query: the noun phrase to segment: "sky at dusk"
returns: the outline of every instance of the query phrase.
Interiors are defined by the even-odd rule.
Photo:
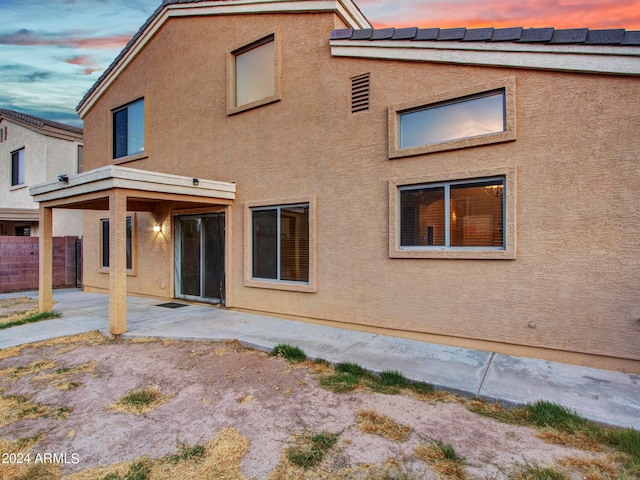
[[[160,4],[162,0],[0,0],[0,108],[6,108],[82,127],[74,109],[84,95],[144,22]],[[629,30],[640,30],[640,0],[359,0],[355,1],[375,28],[409,26],[451,28],[503,27],[608,28],[625,28]]]

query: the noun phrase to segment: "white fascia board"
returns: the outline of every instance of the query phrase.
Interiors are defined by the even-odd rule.
[[[100,83],[77,111],[82,119],[111,84],[139,53],[169,19],[175,17],[246,14],[335,12],[349,28],[357,29],[372,28],[369,22],[351,0],[311,0],[305,1],[293,0],[240,0],[232,2],[222,2],[218,1],[167,5],[146,28],[117,64]]]
[[[193,186],[193,178],[188,177],[116,166],[107,166],[68,177],[68,183],[63,183],[56,181],[51,181],[35,185],[29,188],[30,195],[38,202],[63,199],[85,194],[98,192],[116,188],[141,191],[197,196],[211,198],[235,199],[236,185],[232,183],[214,181],[205,179],[198,179],[198,186]]]
[[[502,44],[449,42],[385,41],[367,41],[335,40],[330,42],[332,55],[338,57],[366,58],[475,65],[597,73],[628,75],[640,75],[640,47],[568,45]]]

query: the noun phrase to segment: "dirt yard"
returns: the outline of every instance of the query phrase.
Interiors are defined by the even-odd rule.
[[[615,454],[587,444],[586,450],[544,442],[538,429],[498,422],[469,410],[473,402],[443,392],[421,393],[405,388],[395,395],[377,393],[364,385],[340,394],[320,386],[320,379],[334,373],[333,366],[309,361],[297,364],[231,343],[150,340],[114,341],[95,333],[0,350],[0,479],[183,479],[295,479],[312,478],[341,479],[519,478],[619,478],[618,461]],[[127,404],[123,399],[133,392],[150,394],[137,405]],[[526,474],[550,469],[566,476],[534,477]],[[445,446],[453,447],[456,453],[447,456]]]

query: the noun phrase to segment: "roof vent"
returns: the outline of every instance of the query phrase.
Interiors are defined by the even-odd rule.
[[[369,110],[370,96],[370,73],[359,75],[351,78],[351,112],[354,113]]]

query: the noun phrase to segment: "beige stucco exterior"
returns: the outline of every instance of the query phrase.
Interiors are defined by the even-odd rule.
[[[32,236],[38,236],[38,205],[32,198],[29,192],[29,186],[56,179],[61,174],[71,175],[77,173],[76,168],[78,146],[83,144],[82,133],[46,126],[37,126],[9,115],[0,115],[0,128],[7,137],[0,142],[0,223],[0,235],[15,235],[15,227],[30,227]],[[56,217],[53,227],[53,236],[82,236],[82,212],[62,211]],[[25,183],[12,187],[12,152],[25,148]]]
[[[167,298],[175,296],[173,218],[177,213],[226,211],[226,307],[258,311],[451,344],[640,373],[640,153],[640,83],[637,76],[562,72],[545,70],[338,57],[331,55],[329,32],[346,24],[333,13],[278,13],[192,16],[168,19],[84,113],[85,170],[111,165],[111,110],[142,97],[145,102],[145,154],[123,166],[237,184],[236,197],[230,205],[176,211],[166,204],[160,236],[153,229],[159,213],[135,212],[135,265],[126,282],[128,292]],[[509,254],[482,254],[396,255],[393,244],[394,187],[413,183],[482,177],[488,174],[508,177],[507,225]],[[486,85],[513,86],[513,135],[496,143],[390,158],[388,111],[400,105],[425,104],[457,96],[459,91],[482,92]],[[247,207],[257,204],[281,205],[291,199],[310,199],[313,228],[313,275],[309,288],[275,286],[247,279],[250,255],[247,244]],[[277,31],[280,52],[279,101],[237,113],[228,109],[228,54],[240,45]],[[100,269],[100,221],[109,212],[90,212],[85,215],[84,285],[87,290],[107,290],[110,276]],[[350,112],[351,77],[371,73],[370,110],[354,114]]]

